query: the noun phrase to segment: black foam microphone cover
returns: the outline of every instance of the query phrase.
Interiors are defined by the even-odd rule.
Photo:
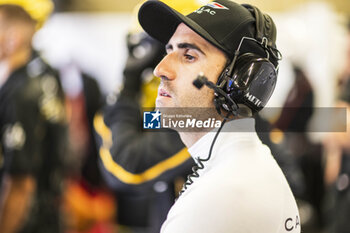
[[[202,74],[199,74],[195,80],[194,79],[193,84],[196,88],[201,89],[206,82],[208,81],[206,77]]]

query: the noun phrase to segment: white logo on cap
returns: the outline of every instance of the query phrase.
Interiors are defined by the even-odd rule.
[[[202,14],[204,12],[209,13],[211,15],[215,15],[216,13],[217,12],[208,8],[202,7],[198,9],[194,12],[198,14]]]
[[[204,12],[209,13],[211,15],[215,15],[216,13],[217,12],[212,9],[219,9],[228,10],[230,9],[221,4],[216,2],[210,2],[212,3],[208,3],[207,5],[196,10],[195,13],[200,14],[202,14]],[[211,8],[208,8],[209,7]]]

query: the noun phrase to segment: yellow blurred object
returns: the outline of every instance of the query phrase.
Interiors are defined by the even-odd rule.
[[[141,106],[144,108],[154,108],[155,106],[155,100],[157,97],[158,91],[158,87],[160,83],[160,79],[154,76],[153,77],[150,81],[149,81],[145,83],[142,87],[142,92],[143,94],[141,98]]]
[[[274,128],[270,133],[270,140],[275,144],[279,144],[283,142],[284,138],[284,133],[280,130],[278,128]]]
[[[50,0],[0,0],[0,5],[3,4],[10,4],[17,5],[21,7],[30,14],[30,15],[33,19],[37,21],[36,30],[40,29],[52,12],[54,8],[54,3]]]
[[[100,222],[110,222],[114,221],[116,214],[116,201],[111,194],[101,190],[95,190],[91,191],[82,184],[75,181],[69,181],[65,189],[63,201],[64,201],[63,207],[64,213],[64,221],[68,228],[77,230],[81,231],[85,231],[90,228],[94,225]]]
[[[186,15],[196,10],[203,5],[211,1],[209,0],[160,0],[162,2],[173,8],[179,12],[184,15]],[[137,15],[142,4],[148,0],[144,1],[146,0],[140,2],[140,3],[136,5],[132,13],[133,17],[129,31],[129,33],[139,33],[143,31],[140,24],[139,23]]]
[[[182,14],[186,15],[190,13],[209,2],[211,1],[209,0],[160,0],[169,6],[173,8]],[[137,15],[140,8],[143,3],[147,1],[143,0],[138,4],[134,7],[132,15],[133,15],[133,20],[131,24],[131,26],[129,30],[129,33],[139,33],[143,31],[139,23],[138,24],[138,19]]]
[[[180,12],[182,14],[186,15],[197,9],[203,5],[207,4],[210,1],[208,0],[175,0],[177,1],[171,0],[160,0],[169,6]]]

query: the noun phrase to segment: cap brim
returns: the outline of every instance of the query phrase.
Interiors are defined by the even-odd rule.
[[[183,15],[177,11],[171,8],[162,2],[155,0],[151,0],[144,3],[140,8],[138,16],[140,24],[145,31],[151,36],[156,39],[165,44],[167,44],[177,28],[180,23],[184,23],[185,24],[212,44],[225,52],[227,52],[212,36],[194,21],[188,17]]]

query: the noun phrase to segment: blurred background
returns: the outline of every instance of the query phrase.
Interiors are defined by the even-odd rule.
[[[95,1],[91,0],[82,1],[76,0],[55,0],[56,12],[37,35],[34,41],[34,46],[38,49],[43,51],[44,56],[55,67],[63,66],[63,63],[72,62],[76,63],[81,69],[97,78],[104,92],[109,92],[121,82],[121,71],[125,63],[126,58],[125,36],[130,24],[131,12],[139,1],[135,0],[124,1],[112,0]],[[277,44],[284,57],[284,61],[290,64],[292,62],[304,67],[316,89],[316,103],[320,106],[326,106],[330,105],[335,94],[336,77],[345,65],[345,54],[347,17],[350,13],[350,2],[338,0],[310,1],[306,0],[258,1],[259,0],[236,1],[254,4],[272,15],[278,28]],[[286,64],[286,68],[281,68],[279,73],[287,75],[280,78],[279,85],[291,85],[292,78],[288,74],[288,64]],[[274,101],[284,101],[284,98],[273,98],[270,105],[278,105]],[[285,88],[281,88],[281,93],[275,93],[283,96]]]

